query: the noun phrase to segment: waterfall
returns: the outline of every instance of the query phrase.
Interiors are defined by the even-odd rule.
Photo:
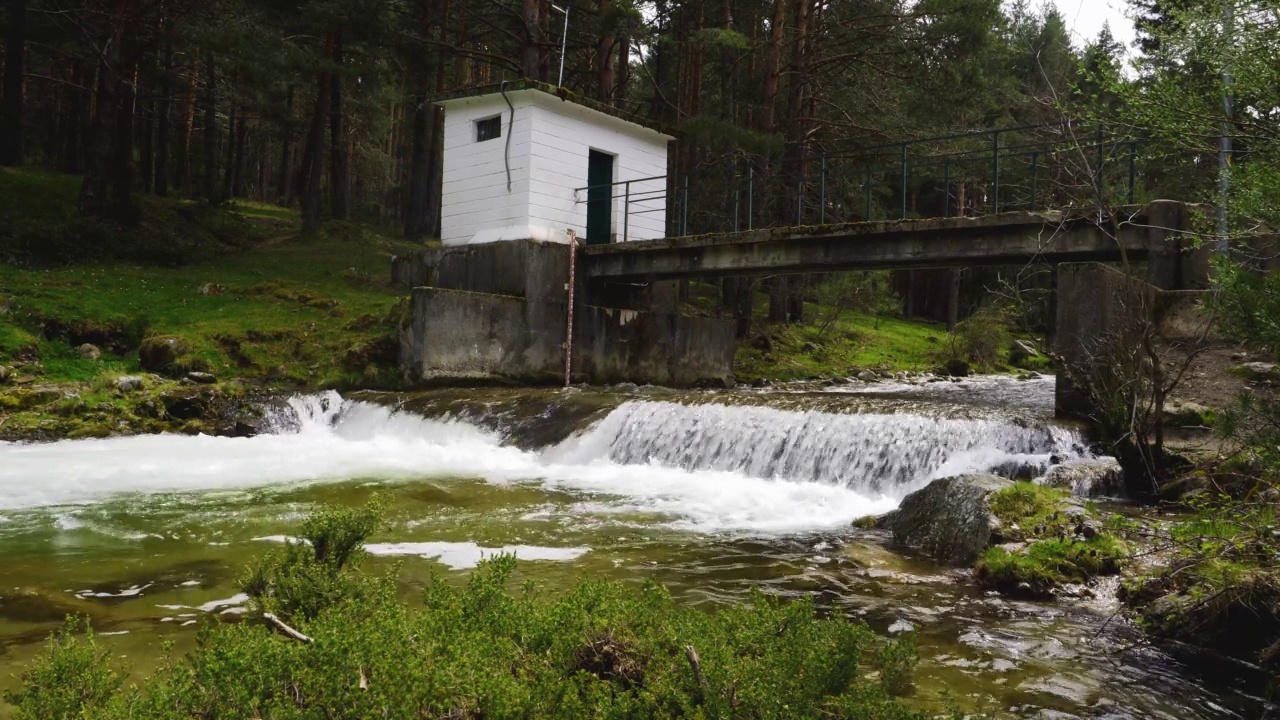
[[[904,414],[839,414],[827,412],[778,410],[770,407],[635,401],[621,405],[591,429],[548,454],[562,462],[584,462],[604,458],[622,465],[647,464],[689,470],[713,470],[767,479],[823,483],[899,497],[934,478],[963,473],[1019,470],[1029,474],[1043,474],[1055,455],[1064,460],[1086,455],[1085,442],[1076,432],[1056,426],[987,419],[963,420]]]

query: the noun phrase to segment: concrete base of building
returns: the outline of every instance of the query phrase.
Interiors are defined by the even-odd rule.
[[[409,381],[419,384],[498,383],[544,385],[564,382],[568,309],[569,248],[563,244],[524,240],[453,248],[438,248],[396,259],[392,273],[398,283],[412,286],[411,322],[402,330],[401,365]],[[571,365],[571,381],[604,384],[623,382],[681,387],[733,385],[734,325],[731,321],[689,317],[666,311],[642,311],[594,305],[584,282],[576,290]]]

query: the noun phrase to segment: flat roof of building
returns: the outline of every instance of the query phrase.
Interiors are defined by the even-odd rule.
[[[678,139],[681,134],[673,127],[647,119],[636,114],[578,94],[564,88],[558,88],[549,84],[529,79],[522,79],[514,81],[469,87],[437,94],[430,98],[434,104],[442,105],[492,94],[510,93],[525,90],[537,91],[586,108]]]

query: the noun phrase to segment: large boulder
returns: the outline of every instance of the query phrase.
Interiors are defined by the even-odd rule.
[[[1119,461],[1112,457],[1102,457],[1093,459],[1074,461],[1054,466],[1041,478],[1041,483],[1047,486],[1068,491],[1078,497],[1113,496],[1122,494],[1124,489],[1124,474]]]
[[[139,359],[141,367],[145,370],[156,373],[167,374],[173,371],[180,357],[188,353],[189,349],[186,343],[180,338],[172,336],[153,336],[144,340],[139,349]]]
[[[1012,485],[1013,481],[993,475],[966,475],[940,479],[905,497],[898,508],[879,519],[876,526],[892,531],[895,541],[918,548],[938,561],[961,566],[972,565],[983,551],[999,538],[1000,522],[990,509],[989,495]]]

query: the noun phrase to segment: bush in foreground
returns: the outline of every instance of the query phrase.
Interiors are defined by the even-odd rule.
[[[373,529],[372,511],[330,511],[306,523],[311,544],[297,543],[259,563],[246,577],[246,589],[255,594],[256,609],[285,615],[303,638],[288,637],[266,622],[209,625],[200,632],[198,648],[186,658],[171,658],[139,687],[118,690],[119,680],[94,659],[102,657],[92,636],[71,624],[52,638],[49,651],[23,675],[24,687],[8,697],[22,718],[599,718],[685,717],[706,718],[916,718],[889,695],[909,689],[914,645],[884,641],[860,624],[818,617],[811,601],[779,602],[758,595],[751,603],[708,613],[678,605],[660,586],[586,581],[560,597],[548,598],[528,585],[513,593],[509,588],[515,560],[507,555],[484,562],[461,588],[438,579],[425,588],[420,606],[399,600],[392,579],[359,576],[359,541]]]

